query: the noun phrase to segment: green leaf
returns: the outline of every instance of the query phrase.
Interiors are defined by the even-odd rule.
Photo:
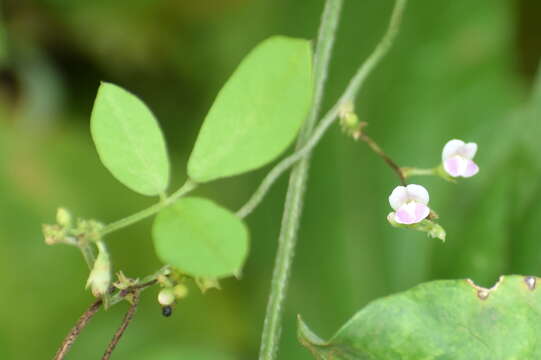
[[[156,218],[153,228],[154,245],[159,258],[165,263],[169,264],[194,277],[222,278],[232,275],[239,276],[248,251],[248,232],[243,222],[231,212],[207,199],[191,197],[193,198],[183,198],[173,205],[161,211]]]
[[[102,83],[98,91],[91,117],[91,130],[93,139],[100,158],[105,167],[121,182],[132,190],[145,195],[158,195],[165,191],[169,182],[169,164],[165,142],[162,133],[154,116],[144,103],[134,95],[115,85],[108,83]]]
[[[203,124],[188,164],[188,174],[195,182],[205,182],[246,172],[261,167],[276,158],[291,144],[308,112],[313,91],[310,42],[306,40],[275,36],[265,40],[249,53],[219,93]]]
[[[376,360],[406,360],[451,359],[456,360],[487,359],[541,359],[541,347],[537,346],[541,325],[541,291],[536,288],[539,278],[513,275],[504,277],[491,289],[480,288],[468,280],[441,280],[422,284],[407,291],[375,301],[360,311],[327,342],[321,340],[299,319],[299,340],[310,349],[316,358],[326,360],[351,360],[355,359]]]

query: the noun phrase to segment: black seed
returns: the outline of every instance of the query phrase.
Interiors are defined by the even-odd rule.
[[[172,315],[173,310],[171,306],[166,306],[162,307],[162,315],[166,317],[168,317]]]

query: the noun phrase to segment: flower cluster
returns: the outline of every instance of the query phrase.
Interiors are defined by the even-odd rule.
[[[431,236],[445,239],[445,232],[439,225],[431,221],[431,218],[435,217],[428,205],[429,199],[429,194],[426,188],[417,184],[410,184],[406,186],[397,186],[392,192],[389,197],[389,204],[394,211],[388,215],[388,221],[394,226],[403,226],[413,228],[417,230],[428,232]],[[433,173],[443,170],[446,173],[440,175],[447,178],[449,176],[453,178],[462,177],[468,178],[473,176],[479,172],[479,167],[473,160],[477,150],[477,144],[473,142],[469,143],[456,139],[452,139],[445,144],[442,153],[442,163],[439,167],[435,168]]]

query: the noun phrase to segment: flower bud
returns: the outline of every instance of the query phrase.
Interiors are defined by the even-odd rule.
[[[72,223],[72,218],[70,213],[64,208],[58,208],[56,216],[56,220],[59,225],[65,228],[67,228],[71,227]]]
[[[170,288],[165,288],[160,291],[158,295],[158,301],[161,306],[171,306],[175,301],[175,295],[172,289]]]
[[[108,290],[111,283],[111,266],[109,256],[104,244],[101,242],[97,242],[98,250],[98,255],[94,263],[94,265],[86,284],[86,288],[91,288],[92,294],[96,297],[100,297],[107,293]]]
[[[185,298],[188,294],[188,288],[183,284],[178,284],[173,288],[173,292],[176,299],[180,299]]]

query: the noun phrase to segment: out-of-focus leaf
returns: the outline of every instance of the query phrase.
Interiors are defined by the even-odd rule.
[[[219,93],[204,122],[188,164],[189,177],[198,182],[205,182],[246,172],[260,167],[273,160],[292,143],[308,111],[311,102],[312,90],[311,50],[309,41],[282,37],[271,37],[260,44],[245,58]]]
[[[144,353],[137,359],[144,360],[176,360],[180,359],[199,360],[232,360],[233,357],[223,352],[200,348],[202,349],[187,347],[186,346],[164,347],[160,346],[159,348],[154,348],[150,351]]]
[[[161,211],[154,221],[153,233],[155,248],[159,258],[165,263],[169,264],[192,276],[199,277],[221,278],[233,275],[239,275],[247,255],[248,249],[248,232],[243,222],[232,213],[207,199],[201,198],[183,198],[173,205]]]
[[[522,121],[524,125],[521,130],[524,140],[525,145],[536,161],[531,165],[539,171],[541,171],[541,153],[539,144],[541,137],[541,65],[538,70],[538,71],[531,98],[530,111],[526,114],[527,118]]]
[[[145,195],[155,195],[165,192],[169,182],[169,164],[165,142],[162,133],[154,116],[144,103],[134,95],[116,85],[108,83],[102,83],[98,91],[91,117],[91,132],[99,155],[102,162],[117,179],[132,190]]]
[[[375,301],[360,311],[327,342],[321,340],[299,319],[299,340],[312,351],[316,358],[325,360],[382,359],[389,360],[468,359],[541,359],[541,348],[536,345],[541,329],[541,292],[536,287],[539,278],[513,275],[502,277],[497,285],[490,289],[480,288],[468,280],[441,280],[422,284],[404,292]]]

